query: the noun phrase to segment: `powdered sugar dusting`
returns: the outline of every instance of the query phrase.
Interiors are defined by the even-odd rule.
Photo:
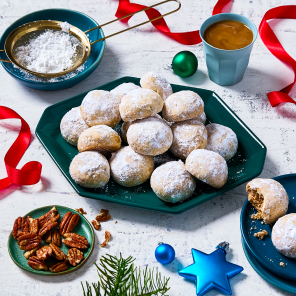
[[[194,119],[174,123],[171,127],[173,134],[173,140],[172,145],[169,150],[176,156],[185,159],[189,154],[189,153],[195,149],[200,149],[204,148],[207,144],[207,131],[205,127],[201,122]]]
[[[77,145],[77,143],[78,139],[82,132],[89,128],[89,127],[82,118],[81,116],[80,109],[79,107],[74,107],[76,108],[73,108],[65,114],[61,121],[60,125],[61,133],[64,139],[68,142],[73,145]]]
[[[173,138],[172,132],[169,126],[160,119],[153,117],[149,117],[144,119],[138,120],[132,123],[127,132],[127,139],[129,144],[133,149],[139,153],[146,155],[158,155],[163,153],[168,150],[171,145]]]
[[[136,89],[140,88],[140,86],[136,85],[133,83],[123,83],[121,84],[112,90],[110,92],[118,97],[120,100],[126,95],[133,90]]]
[[[234,156],[237,151],[238,146],[238,142],[236,134],[229,128],[220,124],[212,123],[206,126],[206,127],[208,134],[208,141],[207,145],[205,149],[213,151],[218,153],[226,160],[228,160]]]
[[[139,154],[133,150],[130,146],[122,147],[118,152],[112,154],[110,161],[111,174],[115,181],[124,186],[134,186],[139,185],[145,182],[150,176],[153,170],[154,166],[153,158],[151,156],[147,156]]]
[[[194,118],[201,115],[204,111],[204,103],[199,95],[192,91],[180,91],[175,93],[168,97],[164,104],[164,107],[162,113],[163,118],[169,121],[176,122]]]
[[[119,107],[120,99],[116,96],[107,91],[101,90],[95,90],[89,92],[85,97],[82,102],[81,106],[82,114],[83,119],[91,126],[99,124],[105,124],[109,126],[114,127],[119,123],[120,119]]]
[[[156,195],[165,201],[175,203],[190,197],[193,193],[196,187],[195,181],[185,168],[184,163],[180,160],[178,161],[174,161],[168,162],[155,169],[151,177],[151,185]]]
[[[68,69],[73,66],[73,57],[76,53],[77,47],[81,45],[77,38],[62,31],[47,30],[41,34],[34,38],[30,40],[28,44],[18,47],[15,53],[18,61],[23,67],[35,72],[42,73],[58,73]]]
[[[152,72],[149,72],[144,75],[143,76],[140,81],[140,86],[141,84],[142,88],[150,89],[156,92],[165,100],[172,94],[172,88],[168,81],[164,78],[161,74]]]
[[[273,227],[272,232],[272,241],[277,250],[284,255],[291,258],[296,258],[296,214],[292,213],[281,218],[277,221]]]
[[[220,155],[214,152],[203,149],[197,149],[192,151],[189,155],[186,160],[186,164],[185,165],[187,170],[197,178],[202,181],[214,187],[219,188],[223,186],[227,182],[228,168],[226,162]]]

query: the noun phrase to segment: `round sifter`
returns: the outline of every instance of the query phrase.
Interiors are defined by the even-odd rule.
[[[23,70],[39,77],[48,78],[58,77],[73,71],[86,62],[90,54],[92,45],[96,43],[129,30],[157,20],[175,12],[181,8],[181,4],[179,0],[166,0],[117,19],[115,19],[99,26],[90,29],[84,32],[75,26],[71,26],[69,30],[70,38],[71,42],[76,44],[75,52],[72,57],[72,65],[60,72],[54,73],[46,73],[36,72],[28,69],[28,65],[23,61],[18,59],[17,52],[20,47],[28,45],[32,39],[34,39],[48,30],[57,31],[62,31],[61,24],[63,23],[59,21],[43,20],[27,23],[17,28],[10,33],[5,42],[4,50],[0,50],[5,52],[9,60],[0,59],[0,61],[12,63]],[[120,31],[100,39],[90,42],[90,41],[86,34],[94,30],[99,29],[107,25],[138,13],[160,5],[167,2],[178,2],[178,8],[158,17]]]

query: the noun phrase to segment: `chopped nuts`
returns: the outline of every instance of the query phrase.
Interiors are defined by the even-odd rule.
[[[101,227],[100,222],[99,222],[96,220],[92,220],[91,222],[93,226],[96,230],[99,230]]]
[[[282,267],[286,267],[284,263],[285,262],[280,262],[280,266]]]
[[[84,210],[83,208],[78,208],[80,209],[75,209],[76,211],[83,215],[86,214],[87,214]]]
[[[111,235],[109,231],[105,230],[105,240],[101,245],[101,247],[106,247],[108,243],[111,238]]]
[[[96,218],[95,219],[99,222],[103,222],[107,221],[111,219],[111,217],[108,210],[101,209],[101,214],[98,214]]]

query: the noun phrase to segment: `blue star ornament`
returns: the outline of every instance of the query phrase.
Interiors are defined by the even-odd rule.
[[[217,246],[217,249],[213,252],[209,254],[204,253],[195,249],[192,249],[192,254],[194,262],[192,265],[186,267],[180,271],[179,270],[179,275],[193,281],[195,281],[196,285],[197,296],[201,296],[203,295],[212,289],[215,289],[226,294],[231,295],[232,293],[231,288],[229,283],[229,279],[243,271],[243,267],[227,262],[226,259],[226,254],[229,247],[229,243],[223,242]]]

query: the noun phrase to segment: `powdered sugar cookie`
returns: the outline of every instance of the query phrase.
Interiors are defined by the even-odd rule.
[[[76,155],[73,159],[70,165],[69,171],[72,178],[76,183],[84,187],[91,188],[99,188],[103,187],[108,183],[110,176],[110,168],[107,159],[101,154],[95,151],[86,151],[88,152],[83,152]]]
[[[152,173],[154,168],[154,164],[153,157],[139,154],[133,150],[130,146],[125,146],[116,152],[111,155],[110,163],[111,175],[115,181],[121,185],[126,187],[130,187],[139,185],[143,183],[149,179]]]
[[[103,154],[108,155],[112,152],[116,151],[116,150],[120,149],[121,145],[121,139],[117,132],[111,128],[105,125],[98,125],[90,128],[84,131],[80,136],[78,140],[78,148],[79,152],[94,150],[98,151]]]
[[[146,118],[134,121],[130,126],[127,132],[127,140],[132,149],[138,153],[145,155],[155,156],[163,153],[169,149],[172,143],[173,137],[172,132],[169,126],[162,120],[155,117]]]
[[[101,90],[95,90],[89,92],[85,97],[82,102],[81,107],[81,113],[82,117],[89,126],[101,125],[105,125],[109,126],[113,128],[119,123],[121,119],[120,115],[119,110],[120,99],[115,95],[107,91]]]
[[[186,120],[201,116],[204,111],[204,103],[200,96],[196,93],[192,91],[182,91],[175,93],[168,97],[165,102],[162,112],[162,117],[166,120],[170,122],[177,122]]]
[[[207,117],[206,119],[206,115],[204,111],[202,114],[196,117],[192,118],[193,119],[197,120],[203,123],[204,124],[205,124]]]
[[[60,126],[61,133],[63,137],[66,141],[72,145],[76,146],[80,135],[82,132],[89,128],[89,127],[83,119],[82,120],[80,109],[79,107],[74,107],[76,108],[73,108],[64,115],[61,121]]]
[[[296,213],[292,213],[279,218],[273,227],[271,236],[272,242],[276,249],[282,254],[290,258],[296,258]]]
[[[173,93],[172,88],[168,81],[160,74],[152,72],[149,72],[142,76],[142,77],[140,81],[140,84],[142,88],[146,89],[150,89],[156,92],[165,100]]]
[[[238,142],[237,137],[233,130],[225,126],[219,124],[213,123],[206,125],[206,127],[208,135],[208,140],[207,145],[205,149],[213,151],[219,153],[226,161],[233,157],[236,154],[238,146]]]
[[[198,179],[208,184],[213,187],[217,188],[221,188],[226,183],[228,175],[228,168],[225,159],[217,153],[208,150],[202,149],[197,149],[192,151],[189,155],[186,160],[185,166],[188,171],[194,176]]]
[[[255,207],[259,214],[266,224],[270,224],[275,222],[279,218],[286,214],[288,208],[289,200],[287,193],[283,186],[278,182],[272,179],[256,178],[249,182],[246,187],[246,190],[248,194],[248,199],[251,204]]]
[[[124,141],[124,142],[128,143],[127,140],[126,136],[127,132],[128,129],[132,122],[131,121],[129,122],[123,122],[122,126],[121,127],[121,134],[122,138]],[[174,123],[169,123],[165,120],[158,114],[156,114],[152,116],[160,119],[163,120],[166,124],[170,126],[170,125]]]
[[[174,155],[182,159],[186,159],[190,152],[196,149],[203,149],[207,144],[207,131],[205,127],[201,122],[194,119],[190,119],[185,121],[174,123],[171,127],[173,134],[173,141],[170,150]]]
[[[121,84],[109,92],[117,96],[120,100],[131,91],[135,89],[139,89],[141,87],[132,83],[123,83]]]
[[[161,199],[166,202],[175,203],[184,200],[188,198],[195,192],[196,184],[192,176],[189,174],[181,160],[177,161],[171,161],[164,164],[155,169],[151,176],[151,186],[156,195]]]
[[[120,113],[121,117],[124,121],[133,121],[139,119],[145,118],[156,114],[162,110],[164,102],[162,98],[155,92],[151,90],[139,88],[130,92],[125,96],[123,97],[119,106]]]

